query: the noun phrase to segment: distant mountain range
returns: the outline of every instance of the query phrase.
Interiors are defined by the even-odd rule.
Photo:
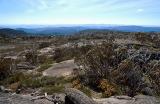
[[[116,26],[114,27],[108,27],[107,29],[115,30],[127,32],[160,32],[160,27],[150,27],[136,26]]]
[[[27,33],[21,30],[16,30],[8,28],[2,28],[4,29],[0,29],[0,36],[3,37],[9,37],[22,36],[27,35]]]
[[[22,33],[22,32],[34,35],[67,35],[76,33],[84,30],[91,29],[104,29],[116,31],[131,32],[160,32],[160,27],[152,27],[136,26],[126,26],[110,25],[61,25],[63,26],[59,25],[58,26],[54,25],[56,26],[22,26],[22,28],[18,28],[21,26],[13,27],[9,27],[15,30],[17,30],[17,31]]]
[[[87,29],[89,28],[83,27],[45,27],[43,28],[30,28],[32,29],[26,28],[18,28],[15,30],[25,31],[27,33],[36,34],[34,35],[39,34],[41,34],[48,35],[46,34],[51,35],[64,35],[73,34],[80,31]]]
[[[33,28],[17,28],[17,30],[22,30],[28,33],[41,34],[63,34],[61,35],[68,34],[73,34],[80,31],[88,29],[106,29],[116,31],[132,32],[160,32],[160,27],[151,27],[135,26],[118,26],[102,25],[82,25],[80,26],[74,26],[58,27],[49,27]]]

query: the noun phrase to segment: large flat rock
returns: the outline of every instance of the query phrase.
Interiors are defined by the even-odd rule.
[[[77,68],[77,66],[74,62],[74,60],[68,60],[66,61],[65,61],[58,63],[53,64],[53,66],[43,72],[43,75],[46,76],[58,77],[71,75],[71,73],[72,73],[74,68]]]

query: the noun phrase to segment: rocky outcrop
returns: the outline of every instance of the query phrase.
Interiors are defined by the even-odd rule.
[[[20,70],[31,70],[35,68],[36,68],[36,67],[27,62],[22,62],[18,64],[17,63],[17,68]]]
[[[75,89],[71,89],[73,88],[69,89],[68,89],[65,91],[66,95],[66,104],[160,104],[160,99],[154,98],[156,97],[141,95],[139,95],[132,98],[133,97],[123,96],[114,96],[109,98],[99,99],[95,99],[93,100],[85,95],[85,94]]]
[[[160,104],[160,99],[158,99],[154,97],[141,95],[136,96],[134,97],[135,101],[134,100],[133,104]]]
[[[157,98],[149,96],[141,95],[139,95],[132,98],[127,96],[116,96],[108,98],[100,99],[93,99],[100,104],[160,104],[160,100],[157,99]]]
[[[65,100],[65,104],[98,104],[96,102],[87,96],[82,92],[76,89],[70,88],[71,89],[66,89],[65,92],[66,96]]]
[[[20,96],[15,94],[15,95],[7,93],[1,93],[0,91],[0,104],[35,104],[33,102],[26,98],[24,98]]]

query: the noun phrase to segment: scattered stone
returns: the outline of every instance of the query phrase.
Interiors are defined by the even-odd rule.
[[[41,92],[40,94],[40,89],[38,89],[32,93],[31,92],[31,96],[35,96],[33,97],[37,96],[40,96]]]
[[[159,99],[155,97],[142,95],[138,95],[132,98],[133,97],[123,96],[114,96],[109,98],[93,99],[92,99],[87,96],[82,92],[76,89],[70,88],[65,90],[65,94],[58,94],[56,93],[52,95],[48,95],[46,94],[42,96],[37,96],[33,98],[32,96],[26,95],[20,95],[13,93],[15,94],[8,93],[4,93],[0,92],[0,104],[160,104],[160,99]],[[0,88],[3,89],[2,85]]]
[[[3,86],[0,86],[0,92],[7,93],[9,93],[13,91],[11,89],[7,89]]]
[[[5,87],[4,86],[0,86],[0,92],[4,92],[5,91]]]
[[[133,98],[128,96],[113,96],[113,98],[116,98],[121,100],[122,99],[129,100],[133,100]],[[112,97],[111,96],[111,98],[112,98]]]
[[[31,70],[36,68],[36,67],[27,62],[22,62],[18,64],[17,65],[18,69],[23,70],[21,69],[26,70]]]
[[[31,99],[31,101],[33,101],[41,99],[45,99],[47,97],[43,96],[38,96]]]
[[[56,104],[64,104],[65,102],[65,95],[63,94],[56,94],[56,93],[52,95],[47,95],[47,93],[46,93],[42,96],[38,96],[31,99],[33,101],[37,104],[53,104],[51,103]]]
[[[54,103],[57,104],[64,104],[65,102],[65,94],[59,94],[55,93],[52,97]]]

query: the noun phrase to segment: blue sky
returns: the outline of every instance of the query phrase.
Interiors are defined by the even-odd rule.
[[[160,0],[0,0],[0,23],[1,25],[8,24],[35,24],[39,25],[40,24],[44,25],[65,24],[113,24],[134,25],[149,25],[160,26]]]

